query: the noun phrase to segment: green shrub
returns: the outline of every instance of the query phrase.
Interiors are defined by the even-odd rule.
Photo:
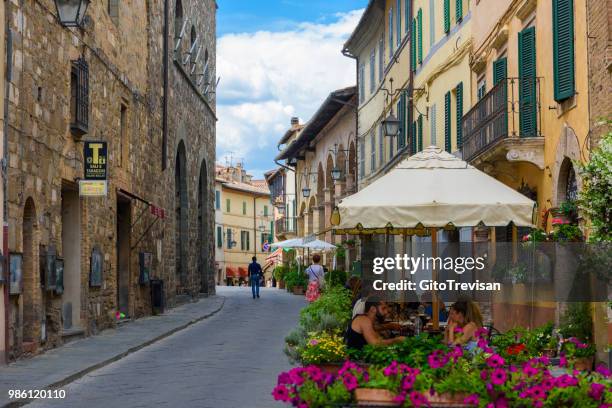
[[[304,327],[311,327],[321,325],[324,319],[330,319],[329,315],[335,320],[337,327],[343,330],[345,329],[352,316],[351,299],[351,295],[349,291],[343,287],[330,287],[321,296],[321,297],[304,308],[300,314],[300,325]]]
[[[327,286],[330,287],[340,286],[344,286],[347,280],[347,272],[340,270],[332,270],[325,275],[325,281]]]
[[[568,304],[567,308],[561,318],[560,332],[564,338],[574,337],[584,342],[589,343],[593,340],[593,331],[591,306],[588,302],[577,302]]]
[[[288,267],[284,265],[279,265],[274,268],[273,274],[274,278],[278,281],[282,281],[285,280],[286,274],[287,276]]]
[[[285,276],[285,280],[287,288],[290,292],[295,287],[299,286],[306,287],[308,283],[308,278],[305,272],[299,270],[297,266],[292,266]]]

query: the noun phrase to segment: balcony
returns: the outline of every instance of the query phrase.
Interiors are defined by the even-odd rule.
[[[463,159],[472,164],[477,165],[500,159],[511,161],[528,161],[543,169],[543,153],[544,139],[541,134],[540,79],[514,78],[509,78],[500,81],[462,118],[463,140]]]
[[[297,230],[297,217],[283,217],[276,220],[275,223],[275,231],[276,235],[296,234]]]

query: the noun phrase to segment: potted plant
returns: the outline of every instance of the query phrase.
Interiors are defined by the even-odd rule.
[[[563,349],[565,356],[573,367],[577,370],[584,371],[591,371],[593,367],[596,350],[593,344],[586,344],[574,337],[572,337],[563,343]]]
[[[338,329],[331,333],[323,332],[314,334],[310,336],[302,350],[300,350],[301,358],[303,364],[308,365],[312,364],[317,366],[323,371],[327,373],[337,374],[347,357],[346,345]]]
[[[277,283],[279,289],[284,289],[285,287],[285,278],[287,271],[287,267],[283,265],[278,265],[280,266],[276,266],[273,273]]]

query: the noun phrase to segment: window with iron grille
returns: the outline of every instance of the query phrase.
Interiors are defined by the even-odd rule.
[[[72,62],[70,82],[71,88],[71,117],[70,128],[73,134],[80,137],[88,132],[88,112],[89,102],[88,79],[88,63],[82,58]]]

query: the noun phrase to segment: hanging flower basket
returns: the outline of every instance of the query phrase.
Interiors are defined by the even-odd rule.
[[[394,401],[396,395],[390,391],[385,389],[365,388],[356,388],[355,391],[355,397],[358,406],[378,406],[382,407],[386,406],[393,407],[397,407],[401,405],[399,403]]]

